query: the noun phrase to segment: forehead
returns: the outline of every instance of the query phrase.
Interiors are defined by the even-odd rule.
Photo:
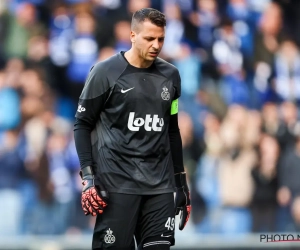
[[[165,27],[160,27],[154,24],[147,20],[139,24],[139,31],[138,33],[143,36],[160,37],[166,36],[165,35]]]

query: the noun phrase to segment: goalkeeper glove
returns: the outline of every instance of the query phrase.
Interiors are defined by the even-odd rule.
[[[179,228],[181,230],[183,230],[185,226],[189,219],[191,210],[190,194],[186,179],[186,173],[179,173],[175,175],[176,194],[175,201],[175,213],[177,216],[181,210]]]
[[[85,167],[80,171],[80,175],[82,179],[82,186],[83,184],[81,200],[82,208],[85,214],[86,215],[92,214],[90,215],[95,216],[98,212],[100,214],[103,213],[103,209],[107,206],[108,194],[100,183],[95,184],[95,178],[92,171],[92,167],[88,166],[86,167]]]

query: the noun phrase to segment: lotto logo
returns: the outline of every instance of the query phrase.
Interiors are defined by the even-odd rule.
[[[86,109],[81,105],[79,105],[77,111],[80,112],[84,112]]]
[[[132,131],[139,131],[140,127],[144,126],[145,130],[148,131],[161,131],[163,126],[164,126],[164,122],[163,118],[158,118],[158,115],[153,115],[153,119],[150,114],[146,114],[146,115],[145,119],[141,118],[135,118],[135,112],[130,112],[128,122],[128,129]]]

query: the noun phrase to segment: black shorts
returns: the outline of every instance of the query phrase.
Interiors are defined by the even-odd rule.
[[[173,193],[154,195],[136,195],[126,194],[110,193],[108,205],[104,210],[103,214],[97,216],[93,235],[92,250],[113,249],[135,250],[135,240],[138,247],[141,249],[153,244],[165,244],[171,246],[175,243],[174,237],[175,223],[174,198]]]

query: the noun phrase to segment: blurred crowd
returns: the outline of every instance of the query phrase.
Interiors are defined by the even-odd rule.
[[[153,7],[165,13],[167,20],[165,44],[160,56],[178,67],[182,82],[182,94],[180,102],[179,123],[183,142],[184,162],[188,175],[193,207],[191,221],[195,233],[216,233],[227,235],[256,232],[292,232],[300,229],[300,132],[299,114],[300,88],[300,18],[300,1],[295,0],[66,0],[0,0],[0,224],[0,235],[40,235],[79,234],[91,232],[94,218],[84,216],[80,206],[81,184],[79,173],[80,168],[73,138],[73,125],[78,99],[88,72],[92,65],[120,51],[127,51],[131,46],[129,37],[131,14],[144,7]]]

